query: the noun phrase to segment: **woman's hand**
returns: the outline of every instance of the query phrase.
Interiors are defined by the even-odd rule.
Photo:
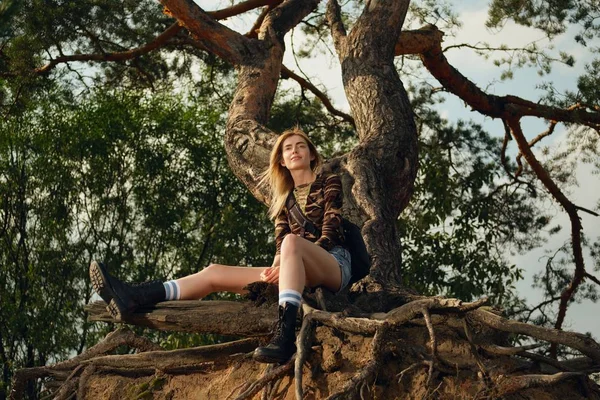
[[[267,282],[267,283],[278,284],[279,280],[279,269],[280,269],[279,265],[267,268],[262,272],[260,276],[262,281]]]

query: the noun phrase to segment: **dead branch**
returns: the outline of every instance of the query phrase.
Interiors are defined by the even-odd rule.
[[[553,197],[564,209],[570,218],[573,255],[575,264],[575,273],[568,287],[562,292],[557,319],[555,325],[555,329],[561,329],[569,302],[580,284],[582,283],[585,272],[585,268],[581,242],[581,236],[582,226],[575,206],[560,189],[552,179],[533,153],[521,129],[519,118],[509,118],[507,122],[521,153],[527,161],[536,175]],[[555,356],[556,350],[555,343],[550,350]]]
[[[255,338],[249,338],[232,342],[198,347],[165,351],[151,351],[139,354],[125,355],[113,355],[97,357],[82,363],[88,365],[93,365],[97,367],[106,367],[118,369],[143,369],[167,371],[175,369],[182,369],[188,367],[203,366],[208,362],[219,362],[219,360],[233,354],[250,352],[256,348],[259,344],[259,340]]]
[[[506,395],[524,390],[528,388],[554,385],[564,380],[574,378],[579,378],[583,376],[583,374],[576,372],[563,372],[552,375],[529,375],[505,377],[500,378],[494,393],[497,397],[507,396]]]
[[[79,378],[77,386],[78,386],[77,394],[76,398],[81,399],[85,398],[86,389],[89,379],[93,377],[97,370],[96,366],[86,366]]]
[[[404,376],[405,375],[410,372],[420,367],[428,367],[428,375],[432,374],[430,372],[433,367],[433,361],[429,360],[422,360],[424,361],[417,362],[412,364],[408,367],[403,370],[397,375],[398,381],[399,382],[401,381]]]
[[[478,367],[487,385],[489,380],[489,374],[482,361],[474,341],[469,324],[468,320],[465,318],[462,319],[463,325],[463,329],[471,350],[471,352],[475,358]]]
[[[486,345],[479,345],[480,348],[487,352],[491,354],[500,355],[507,355],[509,356],[518,355],[530,350],[538,348],[542,346],[541,344],[535,344],[523,346],[515,347],[506,347],[500,346],[493,344],[488,344]]]
[[[86,305],[85,309],[88,313],[88,320],[117,323],[127,323],[154,328],[158,330],[203,333],[212,333],[245,337],[263,336],[269,333],[277,318],[276,305],[265,307],[256,307],[250,303],[222,301],[170,301],[158,303],[154,308],[146,310],[140,310],[126,321],[116,321],[106,310],[106,303],[99,301]]]
[[[483,309],[471,311],[468,315],[468,318],[472,318],[476,321],[500,331],[526,335],[538,339],[553,343],[562,344],[577,350],[589,357],[600,365],[600,345],[591,338],[582,334],[537,326],[507,319]]]
[[[476,309],[483,306],[488,302],[488,298],[483,298],[475,302],[465,303],[457,299],[449,299],[437,297],[432,297],[413,301],[389,312],[385,320],[392,325],[399,326],[411,320],[426,310],[437,312],[446,312],[465,313]]]
[[[430,343],[429,341],[432,357],[435,360],[437,356],[437,342],[434,329],[432,323],[431,324],[431,319],[429,311],[427,308],[423,308],[421,312],[423,315],[426,324],[430,339]]]
[[[328,111],[332,114],[341,118],[345,121],[349,123],[353,126],[355,126],[354,120],[352,116],[336,109],[332,104],[327,95],[320,90],[313,84],[309,81],[301,77],[289,69],[284,65],[282,65],[281,75],[284,80],[290,78],[296,81],[301,87],[306,89],[313,93],[321,102]]]
[[[312,319],[327,326],[351,333],[356,333],[366,335],[374,335],[378,327],[382,326],[384,322],[379,320],[372,320],[368,318],[343,317],[341,313],[332,313],[319,310],[315,310],[311,315]]]
[[[129,328],[119,328],[106,336],[103,340],[79,355],[69,360],[55,364],[51,366],[27,368],[18,370],[13,377],[12,386],[12,390],[9,399],[13,400],[20,399],[23,395],[25,385],[28,381],[45,377],[52,377],[56,379],[62,380],[66,378],[65,382],[69,381],[76,375],[79,365],[93,358],[106,354],[120,346],[125,345],[143,352],[161,348],[147,339],[137,336]]]
[[[572,372],[571,369],[552,358],[544,356],[540,354],[532,353],[526,351],[518,355],[523,357],[528,358],[538,363],[543,363],[551,366],[555,368],[559,371],[565,371]]]

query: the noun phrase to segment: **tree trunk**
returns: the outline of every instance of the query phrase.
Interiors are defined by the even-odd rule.
[[[346,167],[353,179],[351,187],[353,197],[359,209],[366,218],[363,228],[363,235],[373,260],[370,276],[384,287],[401,287],[401,248],[396,227],[397,216],[406,206],[412,194],[417,170],[417,132],[409,99],[394,65],[394,51],[408,8],[409,0],[395,2],[371,1],[350,32],[346,36],[336,2],[329,1],[328,16],[337,53],[340,60],[345,91],[356,123],[359,145],[349,153]]]

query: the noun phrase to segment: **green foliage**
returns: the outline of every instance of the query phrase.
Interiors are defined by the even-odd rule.
[[[102,259],[122,278],[134,280],[174,278],[196,272],[209,263],[268,265],[273,254],[272,223],[266,220],[265,210],[229,171],[222,147],[224,119],[234,85],[232,67],[210,54],[179,44],[121,63],[66,63],[43,75],[28,74],[60,55],[118,52],[140,46],[152,40],[172,23],[155,1],[82,0],[77,2],[28,0],[1,3],[0,14],[0,217],[0,359],[3,368],[0,395],[4,396],[13,371],[24,366],[42,365],[72,356],[98,340],[110,327],[86,323],[82,307],[92,296],[86,268],[92,258]],[[537,186],[526,170],[520,182],[512,182],[499,157],[500,143],[477,125],[463,120],[453,124],[440,117],[430,90],[412,88],[412,99],[420,130],[420,169],[413,200],[397,223],[402,238],[405,284],[427,294],[444,294],[468,300],[485,294],[513,310],[522,305],[514,292],[514,282],[522,277],[521,268],[506,261],[508,254],[539,246],[544,238],[537,233],[544,228],[556,233],[561,227],[548,227],[549,217],[539,208]],[[597,3],[580,1],[496,0],[491,3],[488,27],[499,29],[509,20],[544,31],[550,39],[566,33],[573,23],[583,26],[573,39],[585,47],[598,37]],[[281,93],[272,109],[269,127],[278,131],[300,124],[328,158],[349,150],[355,145],[352,129],[326,114],[317,101],[302,93]],[[509,79],[517,68],[532,66],[545,75],[556,61],[572,66],[576,59],[564,50],[553,56],[535,42],[519,49],[481,44],[474,50],[505,69],[503,77]],[[572,128],[566,152],[547,158],[545,165],[559,183],[570,183],[574,155],[598,168],[598,132]],[[548,92],[543,102],[567,107],[577,103],[590,110],[598,107],[600,60],[589,63],[575,90],[558,93],[550,82],[539,86]],[[453,36],[462,25],[450,1],[425,0],[412,3],[406,27],[415,28],[432,23]],[[330,44],[322,5],[301,24],[303,33],[311,36],[296,55],[306,58]],[[552,298],[568,280],[570,259],[561,252],[548,256],[548,267],[535,281]],[[228,340],[219,336],[152,333],[166,349]],[[364,0],[346,2],[341,18],[350,25],[358,18]],[[422,66],[406,63],[402,72],[409,82],[422,73]],[[575,301],[598,296],[589,284],[578,293]],[[588,245],[599,270],[600,241]],[[151,396],[151,386],[143,386],[137,394]]]
[[[173,278],[196,272],[212,261],[227,264],[269,265],[274,251],[271,222],[267,220],[264,206],[257,202],[229,170],[222,150],[223,110],[208,107],[205,103],[186,103],[186,99],[166,93],[147,94],[121,91],[99,91],[75,105],[48,100],[4,121],[0,127],[0,191],[2,200],[0,238],[0,295],[3,304],[0,314],[1,351],[4,386],[16,368],[39,365],[68,357],[96,341],[106,328],[86,323],[82,306],[90,300],[91,292],[86,268],[92,258],[105,260],[120,277],[135,280],[163,277]]]
[[[580,0],[495,0],[491,4],[487,26],[497,28],[503,25],[510,19],[521,25],[533,27],[542,31],[551,38],[564,32],[569,28],[569,24],[578,24],[584,29],[574,38],[579,42],[585,45],[587,40],[597,37],[600,32],[600,26],[597,21],[599,9],[597,2]]]
[[[586,51],[596,55],[599,50],[597,46],[589,46],[596,43],[600,36],[600,25],[598,17],[600,16],[600,6],[597,1],[574,0],[554,0],[550,1],[542,0],[494,0],[490,6],[487,27],[501,29],[510,19],[518,24],[540,30],[551,40],[560,35],[571,35],[574,29],[578,30],[573,36],[573,40],[582,46],[587,47]],[[577,91],[570,90],[559,94],[550,81],[540,85],[547,93],[544,99],[550,104],[566,107],[570,107],[574,104],[581,104],[590,109],[596,109],[600,103],[600,93],[597,88],[600,65],[600,61],[596,59],[585,65],[585,72],[578,80]],[[568,53],[575,51],[571,49],[559,51],[559,57],[548,57],[545,51],[536,48],[534,52],[521,52],[517,60],[517,66],[530,65],[538,65],[540,74],[548,73],[553,62],[558,61],[572,67],[575,63],[574,55]],[[529,47],[536,45],[532,43]]]
[[[533,199],[529,187],[520,183],[512,183],[500,162],[500,142],[475,124],[461,121],[453,125],[444,120],[433,108],[426,89],[413,89],[413,104],[420,127],[420,161],[413,199],[399,220],[399,228],[403,243],[403,264],[406,284],[422,292],[435,295],[442,294],[469,300],[488,294],[496,304],[501,304],[515,296],[513,283],[522,278],[522,269],[507,262],[507,250],[524,251],[539,245],[542,239],[536,233],[548,224],[549,218],[541,213]]]

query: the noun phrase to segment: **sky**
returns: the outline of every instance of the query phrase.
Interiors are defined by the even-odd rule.
[[[535,87],[542,81],[552,81],[559,90],[575,89],[577,79],[587,62],[591,61],[591,56],[582,48],[574,43],[572,31],[550,44],[540,32],[508,22],[501,31],[491,31],[484,26],[489,2],[466,0],[455,2],[454,10],[458,13],[463,26],[454,37],[446,36],[442,47],[464,43],[474,45],[480,42],[486,42],[493,46],[505,44],[511,47],[521,47],[534,41],[555,55],[561,50],[567,50],[576,57],[575,67],[555,64],[550,74],[540,78],[535,68],[516,69],[513,80],[500,81],[501,70],[469,48],[451,49],[445,54],[450,63],[464,75],[490,94],[502,95],[511,94],[533,101],[538,101],[544,92]],[[349,108],[343,89],[340,72],[340,65],[335,57],[315,52],[313,58],[296,60],[292,51],[291,35],[287,35],[284,63],[289,69],[306,74],[318,87],[326,90],[336,108],[348,112]],[[545,246],[527,253],[510,255],[510,260],[523,269],[525,279],[517,283],[517,292],[534,304],[542,299],[542,291],[532,287],[533,275],[543,269],[547,250],[558,248],[569,240],[569,220],[557,203],[549,202],[544,204],[547,213],[554,216],[550,226],[558,224],[563,226],[562,231],[552,236]],[[580,165],[575,172],[579,186],[570,188],[569,197],[576,205],[597,211],[600,188],[598,175],[594,175],[590,165]],[[564,329],[592,333],[596,338],[600,338],[600,304],[587,301],[581,304],[570,304]],[[446,100],[439,108],[442,115],[450,121],[462,120],[472,120],[480,124],[493,134],[504,136],[504,129],[500,121],[490,119],[470,110],[461,100],[452,95],[447,95]],[[564,145],[567,132],[560,124],[555,133],[533,151],[539,156],[544,147],[557,152]],[[581,212],[581,218],[585,234],[594,239],[600,237],[600,218]],[[541,120],[527,118],[523,120],[523,132],[530,139],[547,129],[547,124]],[[233,19],[223,22],[239,32],[245,33],[254,20],[254,15],[239,19]],[[213,10],[229,6],[229,1],[195,1],[206,10]],[[593,273],[592,259],[586,254],[586,269]],[[295,44],[302,41],[302,33],[295,31],[293,37]],[[298,86],[292,81],[283,81],[281,88]],[[516,147],[513,141],[508,153],[516,155]],[[597,47],[600,43],[590,43]]]

